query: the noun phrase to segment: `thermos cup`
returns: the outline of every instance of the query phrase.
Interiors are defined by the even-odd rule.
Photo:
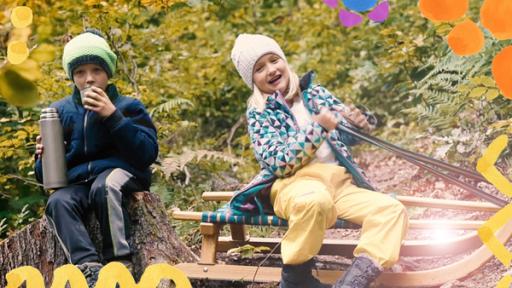
[[[64,141],[63,136],[63,130],[58,113],[56,108],[47,108],[42,110],[39,123],[44,151],[42,155],[43,185],[45,189],[53,189],[67,186],[67,182]]]

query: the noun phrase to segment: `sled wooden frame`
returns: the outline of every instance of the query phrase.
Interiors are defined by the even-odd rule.
[[[199,263],[182,263],[175,266],[183,271],[192,279],[200,279],[244,281],[267,282],[277,282],[280,278],[280,268],[217,264],[216,253],[249,244],[256,247],[263,246],[273,248],[280,242],[280,238],[251,238],[245,231],[244,225],[237,224],[207,223],[201,222],[201,212],[173,210],[172,217],[177,220],[193,221],[200,222],[200,231],[202,235],[201,255]],[[451,254],[471,253],[460,260],[438,268],[420,271],[402,272],[384,272],[376,281],[377,286],[394,287],[420,287],[437,286],[456,279],[464,278],[484,264],[493,257],[492,253],[481,241],[476,232],[473,231],[466,235],[446,241],[409,240],[404,242],[401,249],[400,255],[413,257],[428,256],[440,256]],[[396,196],[397,200],[409,207],[420,207],[476,211],[482,211],[496,213],[500,208],[493,204],[486,202],[435,199],[407,196]],[[430,229],[438,227],[449,229],[477,230],[484,221],[458,221],[410,220],[410,229]],[[357,240],[339,240],[325,239],[318,255],[338,255],[351,258],[354,249],[357,244]],[[323,283],[333,283],[342,275],[343,271],[317,270],[313,272]],[[229,201],[234,192],[222,191],[220,192],[203,192],[202,199],[208,201]],[[495,236],[500,242],[504,243],[509,240],[512,235],[512,220],[497,232]],[[230,226],[231,237],[219,237],[219,231],[225,224]],[[280,253],[279,246],[273,253]]]

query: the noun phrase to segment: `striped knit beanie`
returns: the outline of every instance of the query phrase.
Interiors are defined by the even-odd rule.
[[[231,53],[231,58],[237,70],[246,84],[253,90],[253,68],[257,61],[264,55],[270,53],[274,53],[287,62],[285,55],[277,42],[273,38],[258,34],[240,34],[235,41],[235,43]]]
[[[75,37],[65,45],[62,60],[63,67],[70,80],[73,80],[73,71],[79,66],[85,64],[96,64],[101,66],[106,72],[110,79],[114,74],[116,67],[117,56],[115,54],[110,48],[107,42],[99,31],[94,29],[87,29],[85,32]]]

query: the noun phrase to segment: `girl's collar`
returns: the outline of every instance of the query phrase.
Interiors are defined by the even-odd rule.
[[[303,91],[307,90],[311,86],[316,75],[314,71],[309,71],[301,78],[299,83],[300,85],[300,90]]]

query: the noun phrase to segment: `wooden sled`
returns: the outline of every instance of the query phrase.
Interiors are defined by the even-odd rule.
[[[282,226],[287,224],[285,220],[276,220],[277,216],[270,216],[266,219],[236,219],[218,212],[196,212],[173,210],[172,217],[177,220],[193,221],[200,222],[200,231],[202,235],[201,257],[199,263],[183,263],[175,266],[181,270],[191,279],[201,279],[243,281],[268,282],[278,282],[280,278],[280,268],[217,264],[216,253],[249,244],[256,247],[263,246],[273,249],[279,242],[280,238],[250,238],[244,229],[244,225],[265,225]],[[438,286],[453,280],[463,278],[483,265],[494,256],[491,251],[483,244],[475,231],[471,231],[469,234],[445,241],[407,240],[402,246],[400,255],[415,257],[452,255],[466,253],[465,257],[455,262],[442,267],[428,270],[405,272],[385,272],[376,280],[376,285],[380,287],[421,287]],[[496,205],[486,202],[433,199],[407,196],[399,196],[395,198],[408,207],[421,207],[491,212],[495,213],[501,208]],[[477,230],[485,221],[461,220],[440,221],[436,220],[410,220],[409,229],[434,229],[440,227],[444,229]],[[325,239],[318,255],[338,255],[351,258],[354,249],[357,244],[357,240],[339,240]],[[317,270],[312,273],[323,282],[332,284],[342,275],[343,271]],[[205,192],[202,196],[203,200],[210,201],[229,201],[234,192]],[[500,242],[505,243],[512,235],[512,220],[495,235]],[[219,237],[219,231],[225,225],[229,225],[231,237]],[[345,221],[339,220],[336,226],[352,229],[358,227]],[[274,253],[281,253],[277,248]]]

